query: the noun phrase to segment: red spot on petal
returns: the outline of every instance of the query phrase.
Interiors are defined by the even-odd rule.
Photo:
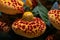
[[[60,10],[58,10],[57,12],[59,15]]]
[[[21,26],[16,26],[19,27],[15,29],[19,30],[17,29],[21,30]]]
[[[15,26],[19,24],[15,23],[14,23]]]
[[[11,0],[11,2],[16,2],[16,0]]]
[[[57,10],[54,10],[54,14],[56,11]]]
[[[37,0],[31,0],[33,5],[31,6],[35,7],[37,4]]]
[[[26,21],[26,26],[28,24]]]
[[[16,5],[17,7],[17,3],[13,3]]]
[[[36,28],[36,26],[32,26],[35,28]]]
[[[32,31],[30,32],[34,33],[36,32]]]
[[[18,2],[17,2],[19,6],[23,6]]]
[[[57,19],[60,21],[60,18]]]
[[[55,15],[57,16],[54,18],[58,19],[59,17],[59,15]]]
[[[25,29],[25,26],[23,24],[22,29]]]
[[[8,6],[9,5],[12,3],[8,2]]]
[[[24,8],[22,7],[20,7],[19,10],[23,13],[24,12]]]
[[[16,5],[12,4],[13,7],[16,7],[14,6]]]
[[[41,29],[42,30],[43,30],[42,26]]]
[[[17,6],[17,10],[20,10],[19,6],[18,8]]]
[[[40,25],[39,30],[42,32],[43,29]]]
[[[27,28],[24,32],[26,33],[27,32]]]
[[[33,25],[31,23],[28,25]]]
[[[37,30],[34,31],[37,33]]]
[[[22,21],[19,23],[24,23]]]
[[[4,2],[5,4],[7,3],[5,2]]]
[[[32,26],[28,26],[28,30],[32,31],[33,27],[32,29]]]
[[[57,14],[54,15],[57,16]]]
[[[35,24],[33,21],[31,24]]]
[[[39,26],[41,26],[37,24],[37,28]]]

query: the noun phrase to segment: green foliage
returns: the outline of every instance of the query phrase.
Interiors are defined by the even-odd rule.
[[[35,16],[40,15],[38,16],[42,18],[42,20],[44,20],[47,25],[49,21],[48,18],[48,14],[47,16],[48,11],[40,2],[37,7],[36,5],[36,7],[32,10],[34,11],[32,11]]]

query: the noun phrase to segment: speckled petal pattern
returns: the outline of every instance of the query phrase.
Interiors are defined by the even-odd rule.
[[[60,30],[60,10],[50,10],[48,13],[49,19],[54,27],[59,30]]]
[[[37,37],[41,35],[45,32],[46,26],[44,22],[39,18],[33,17],[35,18],[31,21],[26,21],[19,19],[15,21],[12,25],[12,28],[16,34],[24,36],[28,38],[32,38]]]
[[[14,15],[18,13],[22,13],[24,10],[23,5],[24,7],[24,3],[20,0],[0,0],[0,11],[7,14]]]

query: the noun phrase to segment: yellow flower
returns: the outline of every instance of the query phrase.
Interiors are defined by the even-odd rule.
[[[34,17],[32,13],[33,12],[24,12],[22,19],[28,21],[29,21],[33,20],[33,16]]]
[[[26,5],[30,7],[30,9],[32,9],[32,5],[33,5],[31,1],[32,0],[26,0]]]
[[[13,15],[20,14],[18,13],[23,13],[24,11],[24,7],[23,9],[24,5],[24,2],[21,0],[0,0],[0,11],[6,14]]]

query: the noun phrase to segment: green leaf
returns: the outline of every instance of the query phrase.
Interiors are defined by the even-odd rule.
[[[2,13],[0,11],[0,16],[2,16]]]
[[[24,6],[24,10],[26,11],[30,11],[30,7],[25,5]]]
[[[39,15],[42,19],[42,21],[43,19],[45,23],[48,24],[49,20],[48,19],[48,14],[47,16],[48,10],[42,5],[39,6],[39,5],[35,7],[32,12],[33,12],[34,15]]]
[[[34,8],[33,11],[32,11],[35,16],[37,16],[39,14],[38,11],[38,6]]]
[[[43,6],[39,6],[40,10],[44,11],[43,12],[47,14],[46,12],[48,12],[48,10],[42,5]],[[46,11],[45,12],[45,10],[46,10]]]

